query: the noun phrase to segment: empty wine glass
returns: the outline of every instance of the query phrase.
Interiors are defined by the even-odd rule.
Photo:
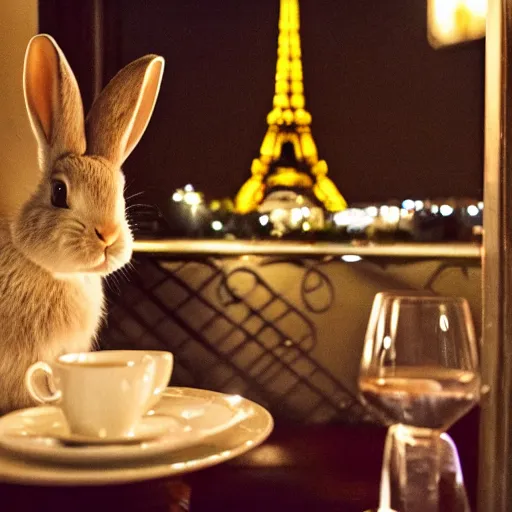
[[[393,478],[399,485],[400,504],[390,504],[402,512],[439,512],[439,489],[442,440],[441,434],[474,406],[480,400],[480,377],[476,339],[468,303],[464,298],[429,295],[418,292],[385,292],[376,295],[368,324],[360,370],[359,388],[364,401],[388,424],[399,424],[400,442],[394,443],[395,449],[403,451],[395,456],[404,462],[394,466],[401,473]]]

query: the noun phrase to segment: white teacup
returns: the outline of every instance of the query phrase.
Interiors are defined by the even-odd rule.
[[[142,354],[152,357],[154,359],[156,366],[153,387],[153,392],[149,400],[146,410],[150,410],[154,407],[169,384],[173,368],[173,357],[172,353],[165,351],[160,351],[118,350],[113,351],[119,359],[128,360],[134,357],[138,357]]]
[[[162,387],[164,379],[162,367],[169,369],[169,357],[162,355],[157,356],[143,351],[103,351],[101,352],[67,354],[61,356],[51,363],[37,362],[28,369],[25,378],[25,384],[30,394],[37,402],[58,404],[62,408],[72,433],[84,436],[103,437],[117,437],[130,436],[142,416],[158,399],[166,384]],[[42,374],[47,376],[47,386],[43,385],[38,377]],[[47,388],[54,389],[54,393],[49,392]],[[172,354],[170,358],[172,371]]]

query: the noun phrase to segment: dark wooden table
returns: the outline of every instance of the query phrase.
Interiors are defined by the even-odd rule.
[[[162,479],[133,484],[98,487],[43,487],[0,484],[0,512],[42,512],[47,511],[86,512],[116,511],[131,512],[182,512],[188,509],[194,512],[230,511],[234,512],[281,511],[361,512],[378,505],[378,494],[385,429],[369,427],[349,427],[338,425],[308,426],[279,425],[263,445],[230,462],[177,479]],[[474,410],[449,431],[458,446],[469,497],[474,509],[476,489],[478,440],[478,411]]]
[[[192,487],[191,512],[204,512],[213,510],[249,512],[256,511],[285,511],[362,512],[378,505],[381,464],[386,430],[382,428],[364,427],[355,428],[331,425],[313,427],[288,426],[277,427],[265,444],[241,457],[223,465],[189,475],[187,480]],[[469,499],[474,510],[476,499],[478,439],[478,411],[474,410],[453,427],[450,432],[458,447]]]

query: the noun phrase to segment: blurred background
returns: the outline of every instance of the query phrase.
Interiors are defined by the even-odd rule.
[[[279,2],[272,0],[253,2],[238,0],[209,1],[123,0],[68,2],[61,0],[4,0],[0,6],[3,41],[0,106],[4,118],[0,124],[0,156],[7,189],[0,190],[1,209],[8,210],[20,202],[36,184],[36,151],[24,109],[22,91],[23,52],[30,36],[40,30],[54,35],[65,52],[81,87],[86,110],[96,93],[124,64],[146,53],[157,53],[166,57],[166,69],[157,108],[143,140],[125,164],[130,194],[139,194],[136,202],[155,206],[167,216],[173,193],[190,183],[206,203],[216,199],[232,199],[250,175],[251,161],[256,158],[267,127],[266,117],[273,104]],[[328,163],[329,175],[349,204],[382,203],[394,200],[437,198],[469,198],[475,203],[482,198],[484,39],[434,49],[427,35],[427,0],[304,0],[300,3],[302,52],[306,105],[313,118],[312,129],[320,157]]]
[[[349,203],[361,201],[384,201],[392,198],[449,196],[482,197],[484,41],[480,40],[453,47],[433,49],[427,38],[427,2],[423,0],[305,0],[301,2],[301,30],[306,106],[313,116],[312,129],[321,158],[327,160],[330,176]],[[108,75],[144,53],[161,53],[166,59],[166,70],[157,109],[141,145],[125,165],[134,191],[145,190],[144,200],[164,206],[169,197],[169,192],[189,182],[208,198],[233,197],[249,175],[252,158],[257,157],[266,126],[265,116],[271,110],[274,87],[279,2],[272,0],[249,2],[238,0],[193,0],[186,2],[155,0],[149,2],[130,0],[119,5],[115,53],[106,54]]]
[[[306,106],[313,116],[312,128],[320,156],[328,162],[330,176],[348,202],[389,200],[393,198],[449,196],[481,198],[482,192],[484,40],[434,50],[427,37],[427,0],[302,0],[301,5],[301,30]],[[204,193],[207,200],[234,196],[249,175],[252,158],[256,158],[266,129],[266,116],[272,107],[276,56],[279,2],[272,0],[249,2],[238,0],[192,0],[185,2],[162,0],[131,0],[102,2],[101,23],[103,27],[101,64],[94,60],[91,38],[95,3],[89,0],[72,7],[61,0],[40,0],[39,5],[41,29],[54,34],[65,51],[83,90],[86,109],[93,97],[88,91],[93,66],[100,66],[101,82],[106,83],[124,64],[146,53],[157,53],[166,57],[166,69],[158,105],[142,142],[124,166],[133,192],[144,191],[144,202],[154,203],[165,209],[173,191],[189,183]]]

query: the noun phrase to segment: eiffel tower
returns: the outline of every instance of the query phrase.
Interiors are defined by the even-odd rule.
[[[280,9],[278,45],[273,108],[267,117],[268,128],[261,145],[259,158],[253,160],[251,168],[251,176],[240,189],[235,199],[235,210],[239,213],[243,214],[258,210],[262,211],[262,205],[269,196],[276,196],[272,192],[281,191],[299,198],[299,205],[305,198],[309,202],[332,212],[344,210],[347,204],[335,185],[327,176],[328,169],[325,160],[319,160],[316,145],[311,132],[312,115],[305,109],[305,103],[299,29],[299,7],[298,0],[280,0]]]

